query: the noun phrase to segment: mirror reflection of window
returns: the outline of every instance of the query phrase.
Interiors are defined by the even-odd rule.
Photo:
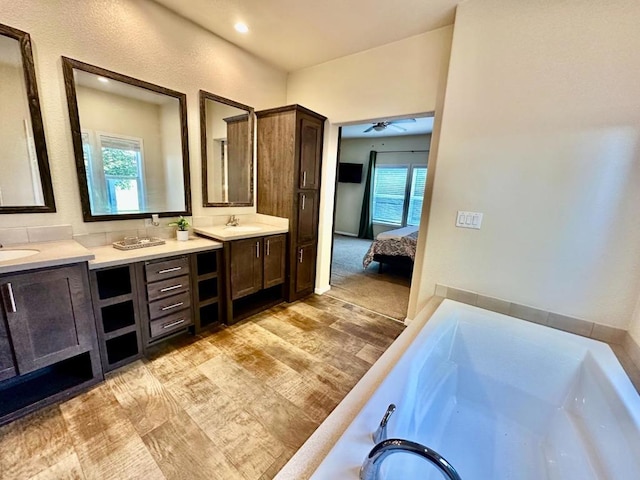
[[[177,92],[63,57],[63,69],[67,87],[71,125],[75,140],[74,145],[82,188],[83,214],[87,222],[103,218],[111,220],[123,215],[132,218],[142,218],[149,213],[189,214],[188,151],[186,147],[186,96]]]

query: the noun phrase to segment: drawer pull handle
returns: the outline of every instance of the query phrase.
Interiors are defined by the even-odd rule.
[[[266,244],[266,256],[269,256],[270,254],[270,240],[267,239]]]
[[[307,172],[305,170],[303,173],[303,187],[306,187],[307,176]]]
[[[167,329],[185,322],[184,318],[171,323],[163,325],[162,329]]]
[[[179,285],[176,285],[160,289],[160,292],[165,292],[177,289],[178,288],[180,288],[184,285],[181,284],[177,284]]]
[[[301,209],[304,210],[305,210],[305,207],[306,195],[303,194],[302,197],[302,204]]]
[[[304,250],[302,249],[300,249],[299,252],[299,263],[302,263],[303,261],[303,254]]]
[[[161,311],[166,311],[172,309],[182,306],[185,303],[183,302],[179,302],[165,307],[162,307]]]
[[[178,271],[182,269],[182,267],[175,267],[171,268],[165,269],[158,271],[158,274],[170,273],[171,272]]]
[[[260,258],[260,242],[256,242],[256,258]]]
[[[9,310],[8,314],[9,313],[16,313],[17,311],[14,295],[11,283],[7,283],[6,286],[10,303]]]

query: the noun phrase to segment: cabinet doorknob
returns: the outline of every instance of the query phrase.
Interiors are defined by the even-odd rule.
[[[14,295],[11,283],[7,283],[6,286],[6,290],[8,295],[9,301],[8,313],[16,313],[17,311]]]

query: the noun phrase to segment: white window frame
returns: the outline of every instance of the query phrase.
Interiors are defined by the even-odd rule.
[[[427,169],[427,177],[428,175],[428,164],[420,163],[414,164],[388,164],[376,165],[376,169],[385,168],[383,169],[399,168],[403,168],[407,169],[407,173],[404,196],[403,203],[403,210],[401,223],[394,223],[378,221],[372,219],[372,224],[375,225],[390,227],[406,227],[409,211],[409,207],[412,183],[415,169],[422,168]],[[375,194],[375,174],[374,177],[374,185],[371,193],[372,197],[372,205],[373,203],[373,197]],[[421,194],[424,202],[424,190]],[[425,183],[425,190],[426,188],[426,181]]]

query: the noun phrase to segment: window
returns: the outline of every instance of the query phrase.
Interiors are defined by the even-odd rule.
[[[101,133],[96,133],[97,141],[93,141],[93,135],[89,132],[83,132],[82,136],[85,167],[88,180],[90,201],[93,211],[104,213],[136,213],[144,210],[144,193],[142,140],[133,138]]]
[[[421,166],[410,166],[382,165],[376,167],[374,174],[373,201],[372,220],[376,223],[404,226],[408,225],[415,226],[419,225],[426,181],[427,167]]]

